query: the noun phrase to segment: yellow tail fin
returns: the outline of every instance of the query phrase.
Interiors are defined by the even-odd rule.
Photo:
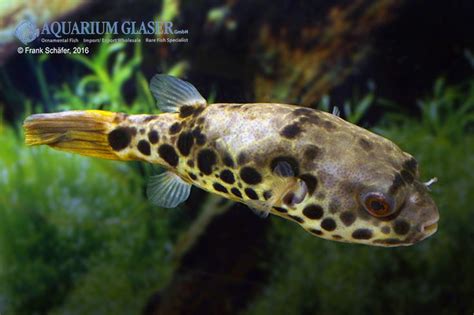
[[[86,111],[69,111],[58,113],[30,115],[24,122],[25,136],[25,143],[28,145],[47,145],[57,149],[88,156],[115,160],[119,159],[110,146],[107,138],[109,131],[115,127],[123,118],[123,114],[97,110],[90,110]]]

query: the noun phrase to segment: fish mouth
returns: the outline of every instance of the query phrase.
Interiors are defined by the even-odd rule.
[[[423,240],[431,236],[437,231],[438,227],[438,217],[435,218],[423,224],[420,224],[411,236],[411,237],[407,238],[406,241],[412,244],[414,244]]]
[[[437,231],[438,227],[438,218],[436,218],[424,224],[419,227],[419,231],[421,235],[421,236],[418,241],[424,240],[432,235]]]
[[[438,222],[435,222],[428,225],[424,226],[423,231],[427,236],[429,236],[433,234],[437,231],[438,226]]]

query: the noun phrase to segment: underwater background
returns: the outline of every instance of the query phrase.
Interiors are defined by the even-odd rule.
[[[472,314],[474,310],[474,118],[474,8],[472,1],[397,1],[393,0],[315,1],[169,0],[157,1],[0,1],[0,314],[245,314]],[[316,238],[297,226],[274,215],[262,221],[246,207],[193,188],[190,199],[177,209],[155,208],[145,199],[146,178],[157,170],[140,162],[112,162],[72,155],[41,147],[25,147],[21,125],[27,114],[78,109],[100,109],[130,113],[159,113],[147,84],[154,73],[168,73],[190,81],[209,102],[277,102],[301,105],[328,111],[338,105],[343,118],[389,138],[419,161],[422,179],[439,177],[431,192],[441,214],[437,234],[411,247],[383,248],[334,242]],[[55,21],[171,21],[180,28],[189,30],[186,43],[130,43],[122,42],[82,44],[66,43],[63,47],[89,46],[89,54],[17,54],[22,45],[13,35],[16,25],[27,17],[39,23]],[[37,39],[30,47],[45,46]]]

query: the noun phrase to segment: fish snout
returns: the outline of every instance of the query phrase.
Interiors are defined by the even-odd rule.
[[[429,207],[422,209],[420,215],[419,219],[420,223],[415,227],[414,236],[414,241],[417,242],[425,239],[431,236],[436,232],[438,228],[439,214],[437,207],[433,202]]]
[[[421,233],[427,234],[427,236],[429,236],[433,234],[437,231],[438,225],[438,221],[436,220],[437,221],[427,223],[425,224],[420,224],[418,228],[418,231]]]

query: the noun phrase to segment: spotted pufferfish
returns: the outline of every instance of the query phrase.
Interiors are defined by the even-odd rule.
[[[166,171],[151,178],[147,188],[148,197],[156,205],[168,208],[176,207],[187,199],[192,185],[232,200],[243,203],[263,217],[273,214],[297,223],[311,234],[330,240],[381,246],[411,245],[435,233],[439,216],[437,207],[429,194],[429,186],[433,181],[421,183],[416,160],[389,140],[341,119],[338,115],[298,106],[272,103],[223,103],[209,104],[190,83],[168,75],[158,74],[151,79],[150,88],[162,113],[157,115],[134,115],[96,110],[74,111],[32,115],[24,121],[26,145],[47,145],[53,148],[88,156],[114,160],[139,160],[163,166]]]

